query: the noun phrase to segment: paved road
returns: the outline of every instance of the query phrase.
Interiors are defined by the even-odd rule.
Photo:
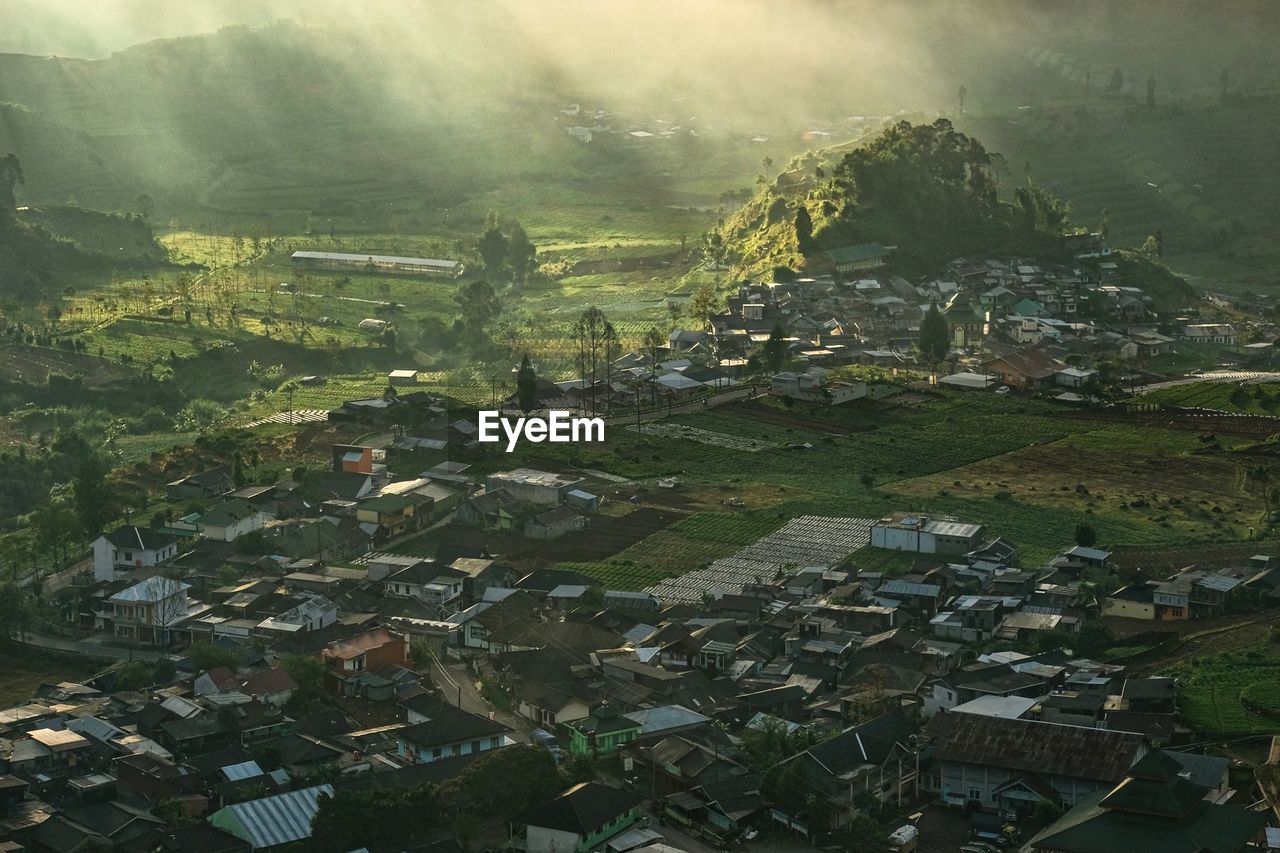
[[[533,727],[530,722],[514,714],[496,710],[482,697],[471,674],[465,664],[449,662],[434,657],[431,674],[433,680],[446,700],[468,712],[486,717],[490,716],[513,729],[512,737],[521,742],[527,742],[529,733]]]
[[[135,660],[156,661],[166,656],[165,652],[139,647],[131,649],[126,647],[106,645],[92,640],[84,640],[78,641],[46,636],[28,631],[20,642],[30,647],[106,660],[121,661]]]

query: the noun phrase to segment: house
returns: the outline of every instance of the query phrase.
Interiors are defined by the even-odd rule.
[[[641,724],[618,712],[614,706],[606,702],[595,709],[585,718],[567,724],[571,734],[570,751],[579,755],[594,755],[611,753],[639,737],[642,728]]]
[[[123,525],[108,533],[98,537],[92,544],[95,581],[114,581],[122,573],[131,569],[160,565],[176,557],[178,548],[176,538],[155,530],[128,525]]]
[[[467,574],[457,569],[438,566],[433,562],[424,560],[387,577],[383,583],[384,592],[390,596],[414,598],[426,604],[441,607],[459,598],[462,594]]]
[[[327,669],[327,686],[335,693],[349,696],[358,694],[358,682],[361,674],[378,670],[388,666],[406,666],[409,661],[409,643],[406,636],[383,627],[379,627],[345,639],[332,641],[321,651],[320,656]]]
[[[360,522],[379,526],[385,533],[385,537],[393,539],[417,530],[421,525],[423,519],[431,517],[430,503],[407,495],[385,494],[381,496],[363,499],[356,507],[356,517]]]
[[[1103,597],[1102,616],[1154,620],[1156,616],[1156,606],[1154,600],[1154,587],[1147,582],[1129,584]]]
[[[868,243],[842,247],[826,251],[823,256],[837,272],[842,274],[881,267],[885,264],[885,259],[890,251],[879,243]]]
[[[484,752],[508,746],[511,742],[506,736],[510,729],[502,723],[464,711],[428,694],[421,694],[405,701],[407,725],[395,731],[397,753],[401,758],[420,764],[429,763],[443,759]]]
[[[319,809],[321,797],[333,797],[335,788],[330,784],[324,784],[233,804],[212,813],[208,820],[211,825],[247,842],[253,850],[268,850],[311,838],[311,824]]]
[[[70,775],[91,758],[93,744],[89,739],[73,731],[64,729],[36,728],[12,739],[8,744],[7,756],[0,752],[0,758],[13,773],[28,776],[40,774],[63,776]]]
[[[720,846],[728,846],[728,841],[764,808],[758,777],[749,773],[701,782],[688,790],[673,793],[664,799],[664,813],[682,825],[694,828],[695,832]],[[697,756],[704,761],[709,750],[699,745]],[[690,757],[683,757],[679,766],[683,767],[689,763]],[[727,763],[722,759],[717,759],[713,767]]]
[[[207,498],[220,496],[234,489],[232,473],[228,466],[222,465],[214,468],[178,479],[166,485],[166,493],[170,500],[179,500],[193,498]]]
[[[305,593],[300,593],[302,600],[295,606],[277,615],[266,618],[257,624],[252,631],[253,636],[268,639],[278,639],[320,630],[336,622],[338,617],[338,609],[336,604],[320,595]]]
[[[784,398],[826,405],[836,405],[867,397],[867,383],[860,382],[848,383],[842,382],[830,383],[824,370],[816,367],[802,373],[785,372],[774,375],[771,380],[771,393]]]
[[[208,539],[228,542],[233,541],[240,536],[263,528],[267,515],[261,508],[245,500],[237,499],[230,499],[219,504],[200,514],[196,521],[197,531]]]
[[[113,632],[116,636],[159,645],[168,645],[172,640],[172,630],[192,613],[187,593],[191,585],[160,575],[156,575],[129,587],[111,596],[108,600],[112,609]]]
[[[1161,853],[1238,853],[1256,849],[1267,822],[1267,814],[1242,805],[1214,802],[1212,789],[1187,772],[1175,754],[1153,750],[1132,766],[1118,785],[1092,793],[1031,839],[1024,849],[1031,853],[1132,853],[1151,850]]]
[[[524,535],[533,539],[547,540],[556,539],[568,534],[586,529],[588,525],[588,519],[581,515],[568,505],[561,505],[528,519],[524,527]]]
[[[948,712],[934,716],[926,730],[935,745],[935,782],[943,803],[963,807],[972,802],[989,811],[1026,813],[1042,799],[1070,809],[1092,794],[1115,786],[1148,749],[1141,734],[1027,720]]]
[[[1087,384],[1097,376],[1098,371],[1093,369],[1084,369],[1076,367],[1065,367],[1055,373],[1055,381],[1058,386],[1076,389],[1084,388]]]
[[[518,501],[549,506],[556,506],[564,502],[568,492],[578,488],[584,481],[580,478],[566,477],[548,472],[525,468],[520,468],[515,470],[491,473],[486,479],[486,491],[505,490]]]
[[[895,513],[876,522],[871,528],[871,545],[879,548],[929,554],[952,555],[964,554],[973,550],[981,544],[982,525],[963,523],[947,517],[932,518],[920,513]]]
[[[1051,356],[1039,347],[1029,347],[986,361],[983,366],[986,372],[996,375],[1003,384],[1018,388],[1035,388],[1052,383],[1058,372],[1067,366]]]
[[[1195,344],[1234,347],[1238,342],[1237,332],[1230,323],[1222,324],[1194,324],[1181,326],[1175,332],[1175,337],[1180,340]]]
[[[832,828],[842,826],[859,813],[858,801],[865,796],[880,802],[897,802],[913,793],[917,783],[916,745],[914,740],[918,727],[908,714],[899,708],[852,727],[786,760],[783,779],[790,780],[789,785],[822,794],[830,802]],[[788,821],[804,823],[804,816],[789,813]],[[820,827],[808,826],[809,831],[822,831]]]
[[[519,503],[510,491],[504,488],[499,488],[494,490],[487,490],[461,503],[456,512],[456,518],[461,523],[489,531],[510,531],[515,529],[517,508]]]
[[[512,832],[517,844],[528,853],[585,853],[602,847],[607,841],[640,821],[643,797],[639,794],[614,788],[595,782],[585,782],[576,785],[554,799],[529,810],[512,820]]]

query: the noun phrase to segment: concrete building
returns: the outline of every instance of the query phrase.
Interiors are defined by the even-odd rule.
[[[879,548],[926,554],[961,555],[973,550],[981,544],[982,525],[963,523],[950,518],[940,518],[932,519],[921,513],[896,513],[876,522],[871,528],[871,545]]]

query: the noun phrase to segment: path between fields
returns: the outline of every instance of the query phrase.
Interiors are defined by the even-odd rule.
[[[1216,627],[1206,630],[1187,634],[1178,645],[1166,654],[1154,659],[1138,663],[1135,668],[1145,672],[1155,672],[1190,658],[1196,657],[1202,652],[1226,651],[1233,650],[1235,646],[1219,649],[1213,648],[1215,639],[1224,634],[1256,626],[1280,625],[1280,614],[1272,612],[1254,618]]]
[[[736,389],[696,401],[667,408],[660,408],[637,414],[616,416],[604,419],[605,424],[611,426],[623,426],[636,423],[663,419],[670,416],[692,413],[734,402],[758,398],[767,394],[768,389],[747,387]]]

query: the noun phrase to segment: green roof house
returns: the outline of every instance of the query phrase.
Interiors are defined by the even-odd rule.
[[[635,721],[619,713],[616,708],[605,702],[591,712],[588,717],[568,724],[571,731],[570,751],[579,755],[605,754],[616,750],[639,737],[641,725]]]

